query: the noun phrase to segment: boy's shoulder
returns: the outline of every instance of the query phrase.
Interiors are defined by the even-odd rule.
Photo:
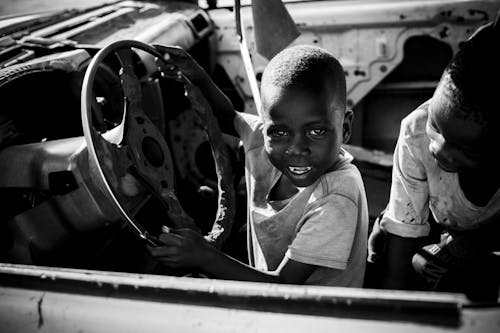
[[[264,145],[264,140],[262,134],[262,128],[263,124],[259,116],[257,115],[241,112],[236,112],[234,122],[235,128],[244,146],[245,152]]]
[[[357,167],[349,162],[344,163],[340,168],[324,174],[320,178],[314,190],[310,201],[315,201],[333,195],[337,195],[345,197],[351,200],[357,205],[362,195],[365,196],[364,187],[361,175]]]
[[[430,99],[422,104],[413,111],[402,120],[400,130],[400,135],[407,139],[412,138],[426,137],[426,125],[428,117],[428,108],[430,103]]]

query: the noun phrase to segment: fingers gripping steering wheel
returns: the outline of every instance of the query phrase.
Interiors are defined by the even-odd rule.
[[[153,56],[158,71],[155,76],[178,81],[184,85],[185,95],[190,102],[192,108],[202,121],[211,147],[218,179],[218,209],[212,230],[204,237],[216,246],[220,247],[229,234],[234,218],[235,208],[235,199],[231,166],[228,152],[217,122],[208,103],[199,89],[182,73],[162,58],[161,54],[152,46],[134,40],[122,40],[106,46],[97,53],[88,66],[83,83],[81,99],[81,114],[83,129],[89,155],[89,162],[104,185],[106,193],[121,216],[138,236],[152,246],[160,245],[157,237],[150,227],[142,224],[136,217],[145,201],[154,196],[163,204],[174,227],[199,229],[183,209],[175,193],[174,182],[174,169],[170,150],[162,133],[149,118],[143,107],[143,100],[140,82],[134,71],[133,57],[137,55],[134,50],[139,50]],[[103,116],[100,112],[93,89],[98,70],[107,56],[115,54],[120,67],[119,74],[124,98],[122,122],[108,131],[96,125]],[[152,229],[161,231],[161,227]],[[157,221],[162,224],[167,221]]]

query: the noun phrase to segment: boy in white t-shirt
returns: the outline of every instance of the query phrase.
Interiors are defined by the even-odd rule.
[[[382,287],[404,289],[411,287],[411,275],[414,270],[421,276],[426,288],[433,290],[466,292],[470,297],[497,299],[500,280],[499,260],[491,252],[500,249],[500,156],[499,152],[500,136],[500,114],[499,83],[490,79],[500,77],[500,29],[490,24],[477,32],[454,57],[444,72],[432,99],[422,105],[403,120],[394,156],[393,177],[389,205],[380,222],[380,230],[376,224],[370,238],[370,261],[382,263],[384,274]],[[438,223],[434,227],[444,229],[440,240],[434,240],[435,244],[424,246],[431,229],[430,217]]]
[[[366,260],[366,245],[368,214],[364,188],[359,171],[351,163],[352,157],[340,146],[350,138],[352,111],[346,109],[346,90],[344,72],[340,64],[331,54],[320,48],[309,46],[295,46],[284,50],[272,59],[264,71],[261,84],[262,108],[260,116],[235,112],[231,104],[206,75],[187,55],[176,50],[169,52],[172,59],[204,93],[225,133],[238,133],[244,145],[246,161],[246,178],[248,198],[248,232],[251,267],[242,263],[212,247],[194,230],[181,230],[161,235],[160,239],[166,245],[151,250],[152,254],[164,264],[175,267],[193,267],[218,278],[240,280],[285,283],[362,287]]]

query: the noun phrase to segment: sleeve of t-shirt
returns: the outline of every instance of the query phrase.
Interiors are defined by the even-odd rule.
[[[424,166],[420,158],[420,151],[422,148],[412,143],[402,125],[402,129],[395,149],[392,176],[392,180],[389,204],[385,213],[381,221],[381,228],[389,233],[404,237],[418,238],[428,235],[430,228],[428,221],[429,207],[428,202],[429,196],[427,179]]]
[[[308,264],[327,267],[342,270],[346,268],[351,251],[357,225],[358,211],[358,206],[356,202],[350,198],[346,196],[338,194],[331,194],[313,203],[307,210],[300,223],[303,223],[295,238],[289,247],[286,256],[292,260]]]
[[[237,132],[243,145],[245,152],[249,151],[251,149],[255,146],[261,145],[262,137],[260,130],[261,122],[259,116],[247,113],[240,112],[236,112],[234,120],[234,125]]]

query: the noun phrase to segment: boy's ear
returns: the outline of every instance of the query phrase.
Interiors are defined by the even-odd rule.
[[[352,110],[348,109],[345,112],[344,116],[343,129],[343,143],[347,143],[350,140],[352,127],[352,123],[354,116],[354,114]]]

